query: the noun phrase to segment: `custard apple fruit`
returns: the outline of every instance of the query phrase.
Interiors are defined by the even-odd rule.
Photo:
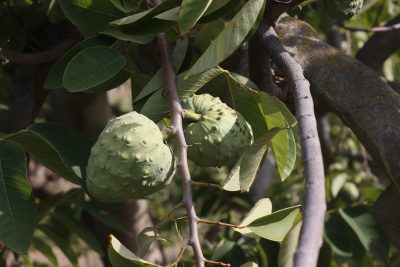
[[[340,20],[344,20],[350,18],[355,15],[358,14],[361,9],[363,5],[364,0],[323,0],[322,3],[324,9],[331,18]]]
[[[162,134],[157,125],[152,121],[143,115],[136,112],[131,112],[114,119],[109,122],[92,148],[87,168],[87,187],[90,195],[99,200],[108,203],[125,201],[134,198],[141,198],[160,190],[170,182],[175,172],[175,159],[169,147],[164,144]]]
[[[185,127],[184,134],[189,147],[188,152],[188,158],[199,166],[206,167],[218,167],[226,165],[233,166],[243,153],[251,144],[253,140],[252,128],[240,114],[216,98],[208,94],[201,95],[193,95],[192,97],[182,100],[182,107],[187,110],[194,112],[201,115],[200,120],[190,124]]]

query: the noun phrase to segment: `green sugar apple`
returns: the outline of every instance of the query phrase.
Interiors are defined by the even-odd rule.
[[[323,8],[331,18],[337,19],[340,20],[344,20],[350,18],[355,15],[358,14],[361,9],[363,5],[364,0],[323,0],[322,2]]]
[[[219,99],[207,94],[193,95],[192,97],[182,100],[182,107],[186,110],[194,112],[201,115],[199,120],[188,125],[185,128],[184,132],[187,144],[189,145],[188,154],[188,158],[199,166],[206,167],[218,167],[226,165],[231,166],[236,163],[245,150],[250,146],[253,140],[253,136],[251,127],[241,115],[222,102]]]
[[[107,203],[120,202],[135,198],[141,198],[160,190],[170,182],[175,172],[175,159],[169,147],[163,141],[163,137],[161,132],[156,124],[145,116],[135,112],[131,112],[114,119],[110,121],[102,132],[92,149],[87,168],[87,187],[90,195],[99,200]]]

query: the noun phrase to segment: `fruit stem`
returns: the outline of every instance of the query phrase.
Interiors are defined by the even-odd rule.
[[[201,119],[202,115],[194,112],[190,110],[184,110],[184,119],[186,120],[195,121],[199,121]]]

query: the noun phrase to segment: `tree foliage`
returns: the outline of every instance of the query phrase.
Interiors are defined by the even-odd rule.
[[[42,63],[50,65],[39,87],[50,94],[63,90],[82,97],[88,94],[100,94],[129,83],[132,97],[131,109],[148,117],[167,135],[171,125],[171,113],[156,36],[164,32],[169,43],[178,96],[180,100],[206,93],[218,98],[244,117],[252,129],[254,140],[234,163],[219,168],[198,166],[193,162],[188,163],[193,182],[193,200],[198,216],[204,257],[221,265],[228,262],[232,266],[292,266],[304,214],[302,208],[304,194],[303,171],[298,123],[295,117],[290,84],[279,69],[273,67],[274,85],[281,88],[284,96],[272,95],[256,81],[249,80],[247,49],[266,11],[271,10],[272,0],[227,1],[223,0],[166,0],[156,5],[150,1],[130,0],[51,0],[37,1],[3,0],[0,9],[0,57],[6,64],[0,67],[0,121],[6,121],[15,108],[24,109],[12,91],[18,79],[21,65],[32,65],[32,55],[41,51]],[[188,222],[186,214],[180,205],[183,188],[178,172],[164,190],[147,196],[156,225],[150,226],[133,238],[139,240],[140,248],[132,252],[115,236],[129,231],[113,213],[114,206],[88,197],[86,167],[94,141],[73,129],[55,123],[48,101],[40,104],[29,123],[10,133],[1,124],[0,147],[0,256],[5,259],[14,253],[15,266],[41,266],[26,255],[37,251],[47,258],[48,266],[61,266],[53,248],[59,247],[73,266],[77,266],[82,246],[106,258],[114,266],[196,266],[195,259],[186,251]],[[397,266],[400,262],[399,252],[370,213],[371,207],[383,190],[385,170],[369,157],[361,143],[335,114],[324,115],[329,121],[327,152],[330,160],[325,159],[327,212],[325,218],[324,243],[319,256],[319,266]],[[357,29],[372,29],[399,15],[400,4],[397,0],[342,1],[306,1],[287,13],[312,25],[319,36],[351,56],[355,55],[371,36],[370,31]],[[54,195],[44,195],[33,190],[29,182],[28,162],[34,160],[77,186],[67,192]],[[400,80],[400,55],[397,51],[382,65],[382,75],[393,82]],[[152,243],[159,243],[163,249],[172,248],[173,253],[166,256],[166,262],[157,264],[144,259]],[[46,58],[59,43],[72,40],[74,45],[58,53],[56,62]],[[95,224],[105,225],[110,233],[109,240],[101,239],[91,227]],[[254,192],[262,179],[271,179],[271,184],[255,201]],[[273,177],[267,177],[263,169],[267,161],[275,163]],[[177,158],[176,142],[166,141]],[[317,100],[317,113],[323,115],[325,107]],[[93,218],[90,225],[82,222],[89,214]],[[128,111],[116,110],[118,116]]]

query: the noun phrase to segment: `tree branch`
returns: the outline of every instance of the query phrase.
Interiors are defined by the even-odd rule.
[[[10,51],[5,50],[0,47],[0,58],[6,63],[10,63],[8,62],[15,63],[25,65],[31,65],[40,64],[48,62],[53,61],[59,57],[73,45],[77,41],[74,39],[69,39],[50,49],[42,52],[34,53],[22,53]]]
[[[344,24],[338,24],[339,27],[352,32],[358,32],[356,31],[367,32],[386,32],[391,31],[400,30],[400,23],[396,23],[396,24],[385,26],[380,26],[369,28],[363,28],[351,27]]]
[[[300,238],[294,261],[294,266],[299,267],[309,267],[316,266],[322,241],[324,222],[324,214],[326,209],[325,194],[325,183],[324,170],[320,143],[319,141],[312,97],[310,91],[310,84],[304,77],[302,68],[290,55],[282,46],[271,23],[264,21],[259,27],[257,31],[257,35],[267,52],[275,63],[284,73],[292,87],[294,92],[296,114],[299,124],[303,161],[305,173],[306,189],[305,205],[303,217],[304,222],[302,226]]]
[[[272,74],[271,69],[270,58],[263,48],[257,37],[253,36],[249,42],[249,48],[248,52],[249,56],[249,69],[250,79],[255,82],[260,90],[264,91],[270,94],[279,98],[282,98],[282,93],[279,87],[274,83]]]
[[[184,112],[180,103],[179,97],[177,92],[175,76],[172,65],[169,46],[165,33],[160,33],[157,37],[158,44],[161,56],[161,61],[165,83],[165,88],[171,115],[171,134],[173,134],[177,141],[178,145],[178,168],[183,181],[183,199],[182,201],[187,213],[189,229],[189,244],[193,250],[197,267],[205,267],[205,261],[199,239],[197,226],[198,218],[195,211],[192,198],[191,183],[191,178],[188,166],[187,155],[187,146],[183,131],[182,122],[184,116]],[[159,0],[154,1],[158,4]]]
[[[318,34],[309,24],[287,16],[278,23],[277,31],[282,42],[304,69],[305,75],[311,82],[313,95],[330,110],[334,112],[349,126],[369,152],[371,156],[387,173],[395,190],[388,188],[377,201],[375,205],[380,212],[375,218],[390,239],[397,244],[400,244],[400,227],[397,221],[393,219],[393,214],[400,214],[400,205],[391,205],[383,201],[399,200],[400,184],[400,124],[395,122],[399,121],[400,95],[393,91],[383,79],[375,72],[358,61],[329,46],[318,38]],[[383,46],[374,50],[373,55],[379,57],[382,52],[387,49]],[[393,45],[388,43],[389,48]]]
[[[379,73],[381,72],[383,63],[396,51],[400,48],[400,29],[395,31],[377,32],[371,37],[357,53],[356,58],[365,64]],[[384,27],[392,27],[395,25],[400,25],[400,15],[394,18],[387,23]]]

